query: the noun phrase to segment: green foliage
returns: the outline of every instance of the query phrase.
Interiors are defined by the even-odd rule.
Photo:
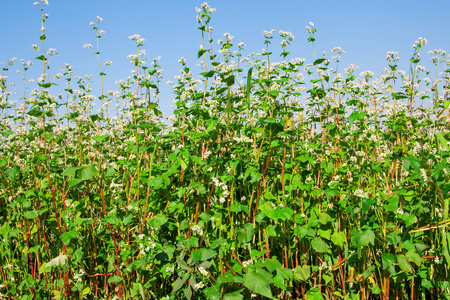
[[[131,37],[138,49],[138,55],[130,56],[135,70],[132,77],[119,82],[119,92],[97,95],[101,108],[97,114],[92,113],[93,99],[90,88],[90,77],[72,79],[72,66],[67,65],[60,79],[64,84],[49,83],[49,76],[43,76],[36,93],[23,99],[23,108],[12,106],[6,80],[0,80],[0,236],[1,298],[92,299],[99,295],[127,299],[351,299],[366,295],[376,298],[405,297],[413,292],[425,298],[449,298],[450,288],[447,274],[450,261],[449,205],[450,189],[449,100],[438,93],[449,88],[448,69],[431,87],[429,95],[419,91],[421,86],[430,85],[429,74],[417,66],[419,49],[426,44],[422,38],[416,44],[409,77],[398,72],[395,53],[388,53],[389,68],[378,80],[370,81],[373,74],[364,71],[357,79],[351,66],[341,75],[329,67],[333,60],[338,70],[339,59],[322,57],[306,65],[302,59],[289,59],[288,44],[295,37],[281,30],[282,62],[270,61],[273,32],[265,32],[265,50],[262,56],[250,54],[242,61],[244,46],[240,43],[238,52],[233,51],[232,36],[226,35],[219,52],[213,50],[213,39],[205,40],[213,10],[205,3],[198,11],[203,44],[197,55],[201,60],[200,83],[183,59],[181,74],[174,86],[176,108],[169,124],[163,122],[158,104],[161,69],[156,58],[148,65],[141,50],[144,40],[137,35]],[[110,102],[125,103],[110,117],[107,108]],[[54,97],[50,89],[66,86],[64,98]],[[97,39],[101,38],[99,17],[93,26]],[[316,28],[308,28],[309,40],[314,45]],[[431,107],[421,107],[418,102],[432,98]],[[48,67],[49,58],[42,55],[35,58]],[[106,76],[105,67],[100,63],[100,77]],[[311,78],[308,82],[300,72],[306,72]],[[40,8],[45,23],[44,3]],[[446,54],[434,52],[445,60]]]

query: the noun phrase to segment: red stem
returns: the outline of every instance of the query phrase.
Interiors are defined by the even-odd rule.
[[[60,224],[58,217],[56,202],[53,186],[52,186],[49,173],[47,173],[47,175],[50,187],[51,190],[53,203],[54,207],[55,215],[56,222],[59,229],[60,234],[62,235],[62,232]],[[64,243],[63,244],[64,246]]]
[[[112,229],[111,225],[107,221],[111,234],[112,234],[114,243],[116,260],[116,268],[120,267],[119,266],[119,262],[118,251],[117,247],[116,238],[113,230]],[[102,200],[103,207],[104,213],[105,218],[107,215],[103,191],[102,184],[103,179],[101,179],[100,184],[100,189]]]
[[[264,170],[262,176],[262,177],[258,184],[257,194],[255,206],[253,215],[252,219],[252,223],[254,223],[255,218],[259,201],[259,197],[260,191],[261,182],[264,182],[265,178],[265,175],[269,165],[271,157],[271,148],[269,145],[269,153]]]

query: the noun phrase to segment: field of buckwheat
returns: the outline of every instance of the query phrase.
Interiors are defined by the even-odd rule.
[[[387,67],[378,78],[370,71],[357,74],[358,66],[347,66],[342,74],[336,71],[344,49],[334,47],[331,58],[316,56],[314,23],[306,27],[315,58],[312,62],[290,57],[288,49],[295,36],[286,31],[264,31],[265,50],[245,56],[245,43],[235,44],[230,33],[214,43],[210,21],[214,10],[205,3],[196,11],[203,44],[198,52],[201,72],[198,80],[183,58],[179,60],[181,71],[173,85],[175,115],[165,119],[159,108],[159,89],[163,74],[157,58],[148,62],[141,35],[129,36],[136,45],[136,54],[128,56],[134,68],[128,79],[119,81],[117,91],[92,91],[91,76],[72,77],[72,65],[66,64],[62,73],[49,74],[50,58],[59,52],[45,46],[46,0],[35,3],[42,15],[41,45],[32,45],[39,55],[34,62],[12,59],[3,65],[0,82],[0,299],[320,299],[450,299],[450,235],[449,231],[450,167],[449,55],[443,50],[427,51],[435,70],[428,70],[420,64],[427,40],[421,37],[414,43],[409,72],[397,69],[398,53],[387,52]],[[7,76],[17,64],[24,77],[32,64],[42,64],[44,72],[36,81],[38,87],[17,100]],[[102,60],[98,46],[84,45],[98,56],[101,83],[111,62]],[[281,39],[281,57],[273,58],[271,48],[277,33]],[[102,17],[90,24],[100,42]],[[56,84],[64,87],[64,94],[53,95]]]

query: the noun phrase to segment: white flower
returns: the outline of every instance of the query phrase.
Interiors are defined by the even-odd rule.
[[[96,17],[99,22],[103,21],[104,20],[100,17],[98,16]]]
[[[201,274],[206,276],[207,274],[208,276],[208,271],[205,271],[207,270],[203,267],[199,267],[199,271]]]
[[[362,190],[360,189],[356,189],[358,190],[354,191],[354,195],[358,197],[365,198],[367,198],[368,194],[366,193]]]
[[[194,285],[194,289],[200,289],[204,287],[204,286],[203,282],[200,282]]]
[[[135,34],[131,36],[129,36],[129,39],[134,40],[136,40],[140,38],[141,36],[139,34]]]
[[[82,47],[87,48],[93,49],[92,45],[90,44],[86,44]]]
[[[203,235],[203,231],[201,227],[197,225],[194,225],[192,228],[192,230],[200,235]]]
[[[251,259],[246,261],[245,261],[241,264],[245,267],[246,267],[252,264],[253,264],[253,260]]]
[[[427,174],[425,170],[426,169],[420,169],[420,173],[423,178],[426,183],[428,179]]]

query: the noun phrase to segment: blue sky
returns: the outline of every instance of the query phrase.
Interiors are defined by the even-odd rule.
[[[450,1],[446,0],[419,1],[415,0],[376,1],[356,0],[330,1],[272,0],[247,1],[243,0],[212,0],[207,3],[218,10],[212,14],[213,39],[216,52],[220,49],[216,41],[223,38],[223,34],[227,32],[234,36],[234,45],[243,41],[246,45],[246,53],[260,52],[264,45],[263,30],[290,31],[295,37],[289,48],[292,57],[306,58],[307,62],[313,62],[313,54],[305,27],[311,21],[316,25],[316,49],[319,57],[324,50],[331,59],[331,49],[338,46],[347,52],[341,58],[340,71],[351,64],[359,66],[358,72],[369,70],[377,77],[387,65],[386,58],[387,51],[397,51],[400,58],[399,67],[407,72],[413,51],[412,44],[420,37],[426,38],[429,43],[422,50],[422,65],[432,68],[427,51],[435,49],[450,51],[449,17]],[[92,50],[83,48],[84,43],[95,44],[95,33],[89,23],[99,16],[104,19],[98,27],[106,31],[100,42],[101,58],[103,62],[110,60],[114,63],[106,71],[105,90],[117,90],[116,80],[128,78],[132,67],[126,56],[137,53],[136,44],[127,37],[139,33],[145,40],[144,47],[150,60],[161,55],[160,65],[164,71],[160,99],[161,110],[171,116],[173,95],[171,87],[164,84],[168,80],[173,80],[180,70],[179,59],[185,57],[189,66],[196,71],[197,52],[201,43],[201,33],[197,28],[195,7],[199,7],[205,1],[169,0],[164,1],[142,0],[119,1],[115,0],[50,0],[43,12],[50,14],[46,24],[46,48],[56,48],[60,55],[53,57],[50,63],[50,74],[55,75],[66,62],[74,66],[74,75],[93,75],[93,95],[100,96],[100,82],[98,61]],[[33,6],[34,1],[16,0],[3,5],[3,12],[0,20],[1,32],[0,62],[6,62],[13,57],[34,61],[27,78],[37,78],[42,71],[42,64],[33,58],[38,54],[32,49],[31,44],[40,45],[40,12],[37,6]],[[19,99],[23,94],[23,83],[15,70],[22,68],[17,60],[15,64],[6,75],[10,77],[8,82],[14,82],[19,93],[10,99]],[[271,47],[274,53],[279,53],[281,38],[274,38]],[[279,59],[274,56],[271,61]]]

